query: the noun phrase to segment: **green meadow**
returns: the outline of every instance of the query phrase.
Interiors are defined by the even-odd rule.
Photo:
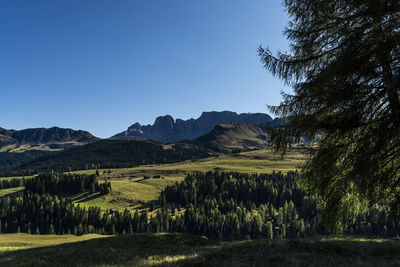
[[[198,160],[169,164],[145,165],[133,168],[111,169],[111,173],[108,173],[109,169],[99,169],[100,179],[109,179],[111,182],[112,190],[109,194],[101,196],[99,193],[78,195],[74,197],[75,203],[85,207],[94,206],[98,206],[103,210],[114,208],[122,210],[126,208],[141,208],[144,206],[148,206],[150,202],[157,199],[161,190],[167,186],[183,180],[187,174],[196,172],[219,171],[250,173],[267,173],[275,171],[286,172],[297,169],[304,156],[296,151],[292,151],[283,157],[275,154],[271,151],[265,150],[255,150],[257,151],[244,152],[235,154],[225,155]],[[23,187],[0,190],[0,196],[6,195],[22,190]],[[93,169],[73,172],[78,173],[93,174],[97,171]],[[5,177],[0,179],[5,179],[24,178],[22,177]]]
[[[0,197],[3,196],[4,196],[18,192],[23,190],[25,188],[23,187],[16,187],[12,188],[2,189],[0,191]]]
[[[256,240],[225,242],[214,242],[198,236],[174,233],[162,233],[152,234],[133,234],[113,236],[85,235],[79,237],[68,235],[59,236],[51,235],[8,234],[0,235],[0,266],[7,266],[398,266],[400,262],[400,241],[396,239],[383,239],[335,236],[320,238],[276,241]]]
[[[247,173],[268,173],[274,171],[280,171],[284,173],[296,169],[302,161],[304,157],[301,153],[295,151],[291,151],[282,158],[282,157],[269,150],[255,150],[257,151],[244,152],[235,154],[225,155],[198,160],[169,164],[145,165],[133,168],[111,169],[112,173],[102,175],[103,177],[118,178],[143,178],[143,176],[149,175],[148,176],[159,175],[166,177],[184,177],[187,173],[198,172],[214,171],[218,170],[223,171],[231,171]],[[96,170],[86,170],[82,171],[78,171],[76,172],[91,174],[96,172]],[[100,174],[102,174],[109,169],[99,169]]]
[[[400,265],[400,239],[391,239],[349,236],[333,236],[304,239],[269,241],[265,239],[227,242],[212,241],[200,236],[176,233],[153,233],[107,236],[92,234],[79,236],[69,235],[33,235],[22,233],[0,235],[0,266],[396,266]],[[248,173],[286,172],[297,169],[305,156],[293,151],[283,158],[269,151],[252,151],[173,164],[149,165],[123,169],[100,170],[100,180],[107,179],[111,180],[112,190],[108,195],[90,194],[86,193],[73,197],[76,205],[87,206],[99,206],[103,210],[114,208],[122,210],[126,208],[147,208],[153,200],[157,200],[162,188],[180,181],[189,173],[211,171],[230,171]],[[0,190],[0,196],[14,193],[23,190],[23,187]],[[96,173],[96,170],[78,171],[89,174]]]
[[[109,174],[107,169],[99,169],[100,179],[109,179],[111,182],[112,190],[109,194],[101,196],[98,194],[76,196],[74,200],[78,204],[82,206],[99,206],[103,210],[114,208],[122,210],[126,208],[140,208],[144,205],[148,205],[153,200],[157,200],[161,190],[167,186],[183,180],[187,174],[196,172],[219,171],[250,173],[255,173],[286,172],[297,169],[304,156],[296,151],[291,151],[283,158],[275,154],[271,151],[263,150],[256,150],[258,151],[245,152],[234,154],[208,158],[200,160],[169,164],[147,165],[133,168],[115,169],[111,169]],[[78,173],[95,174],[96,170],[75,171],[74,173]]]

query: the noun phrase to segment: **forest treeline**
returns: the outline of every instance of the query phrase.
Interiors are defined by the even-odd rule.
[[[257,238],[266,237],[272,239],[302,237],[328,233],[322,222],[322,216],[317,199],[307,196],[305,192],[299,188],[296,181],[301,178],[297,172],[288,172],[286,176],[281,173],[263,174],[217,173],[208,172],[190,175],[182,182],[166,188],[160,195],[160,205],[166,209],[177,207],[186,207],[186,213],[177,221],[182,221],[182,227],[178,231],[201,234],[221,239],[230,239]],[[354,221],[348,220],[342,222],[341,233],[385,236],[398,236],[400,232],[400,224],[390,219],[384,206],[375,205],[361,213]]]
[[[11,179],[0,179],[0,189],[4,189],[11,188],[20,187],[24,186],[29,178],[15,178]]]
[[[153,204],[151,209],[129,211],[103,212],[97,207],[86,208],[75,205],[67,194],[71,194],[75,189],[88,191],[87,184],[95,184],[96,178],[90,175],[78,175],[69,180],[59,174],[47,174],[28,181],[25,191],[0,198],[0,214],[1,232],[23,232],[45,234],[65,234],[70,233],[79,235],[87,233],[118,234],[141,232],[181,232],[203,235],[209,238],[224,240],[255,238],[275,239],[301,237],[327,233],[322,223],[317,200],[308,196],[297,186],[296,179],[300,178],[297,172],[264,174],[250,174],[209,172],[189,175],[181,182],[165,188],[161,193],[158,202]],[[375,206],[360,214],[355,221],[344,221],[342,233],[361,234],[383,236],[398,236],[400,232],[400,225],[389,218],[387,211],[381,206]],[[82,178],[79,185],[72,180]]]
[[[49,173],[45,174],[42,174],[37,177],[33,179],[29,179],[25,184],[25,191],[28,191],[32,193],[42,194],[63,195],[73,195],[81,193],[87,191],[91,194],[96,192],[100,192],[102,194],[107,194],[111,189],[111,183],[108,181],[101,183],[97,180],[97,176],[94,174],[90,175],[82,174],[75,174],[53,173]]]
[[[148,140],[118,140],[109,139],[91,143],[83,146],[72,148],[57,154],[44,156],[33,160],[3,174],[3,176],[25,176],[45,172],[65,172],[77,170],[94,169],[124,168],[133,167],[150,164],[159,164],[181,162],[187,160],[198,159],[211,156],[213,154],[209,150],[193,143],[178,143],[165,148],[166,145],[156,141]]]
[[[35,159],[46,155],[51,154],[51,152],[46,151],[42,151],[30,150],[32,151],[18,152],[0,152],[0,174],[5,173],[11,170],[16,168],[21,165],[25,164]],[[7,175],[10,176],[16,176],[14,175]]]

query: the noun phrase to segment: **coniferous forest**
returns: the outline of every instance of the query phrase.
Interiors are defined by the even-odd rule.
[[[265,238],[274,239],[305,237],[328,233],[323,224],[318,200],[308,195],[296,184],[301,178],[297,172],[264,174],[251,174],[215,172],[189,174],[183,181],[167,187],[161,193],[158,202],[149,209],[102,212],[99,207],[81,207],[72,202],[71,196],[85,192],[107,194],[112,190],[110,182],[97,180],[96,175],[49,173],[25,181],[25,190],[14,194],[0,198],[0,228],[2,233],[22,232],[40,234],[69,234],[81,235],[86,233],[117,234],[144,232],[177,232],[199,234],[215,240],[232,240]],[[391,220],[384,206],[376,206],[365,209],[354,221],[343,221],[342,233],[384,236],[398,236],[400,232],[400,225]]]
[[[185,142],[173,144],[169,149],[165,149],[163,143],[150,140],[116,140],[110,139],[108,140],[103,140],[78,147],[72,148],[54,155],[53,154],[37,158],[29,162],[11,170],[4,172],[0,172],[2,176],[21,176],[53,171],[61,172],[99,168],[122,168],[135,167],[140,165],[172,163],[208,157],[214,154],[210,150],[192,142]]]

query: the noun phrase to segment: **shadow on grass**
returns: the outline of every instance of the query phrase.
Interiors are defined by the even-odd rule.
[[[93,239],[85,241],[52,246],[41,247],[0,253],[0,266],[88,266],[111,265],[123,266],[127,265],[132,266],[150,266],[154,265],[167,264],[190,257],[195,257],[197,254],[209,249],[216,244],[199,236],[174,233],[160,233],[158,234],[133,234]]]
[[[91,196],[89,193],[85,193],[85,194],[77,196],[78,197],[73,198],[73,201],[76,203],[80,203],[92,200],[98,198],[102,196],[100,193],[91,194]]]
[[[52,246],[0,253],[0,266],[7,266],[105,266],[231,266],[339,266],[400,266],[400,241],[388,240],[380,242],[372,241],[339,240],[331,240],[313,239],[274,241],[261,240],[226,242],[218,244],[198,236],[175,233],[161,233],[157,234],[141,234],[123,235]]]
[[[345,240],[338,241],[334,240],[320,240],[307,239],[303,240],[297,240],[271,241],[261,240],[227,243],[214,250],[203,253],[201,256],[189,259],[183,259],[175,264],[182,266],[285,266],[400,266],[400,242],[395,240],[387,240],[382,242]]]

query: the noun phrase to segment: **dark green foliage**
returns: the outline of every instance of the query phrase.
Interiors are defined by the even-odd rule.
[[[320,228],[319,217],[316,212],[316,202],[305,196],[304,192],[299,189],[293,179],[296,173],[290,173],[286,175],[279,173],[256,175],[251,175],[235,173],[210,173],[190,175],[181,183],[165,188],[160,197],[161,206],[171,207],[173,203],[186,206],[185,215],[177,218],[171,226],[173,230],[205,235],[213,238],[224,239],[266,238],[277,239],[291,237],[297,237],[315,234],[314,228]],[[313,213],[303,214],[305,206],[311,206]],[[309,226],[305,230],[304,225]]]
[[[284,95],[284,99],[280,106],[272,109],[278,116],[286,118],[288,125],[269,129],[274,145],[278,151],[284,152],[290,142],[305,137],[310,140],[321,137],[317,146],[309,149],[309,159],[303,167],[306,179],[304,185],[310,192],[322,198],[325,203],[325,222],[332,229],[340,230],[342,218],[348,217],[355,218],[361,204],[371,205],[375,203],[385,202],[389,204],[391,214],[400,218],[400,78],[400,1],[390,1],[372,0],[368,1],[348,0],[285,0],[284,5],[292,19],[285,33],[291,44],[291,51],[287,54],[279,54],[276,58],[267,50],[260,48],[260,56],[267,69],[291,86],[294,91],[293,95]]]
[[[64,234],[71,233],[77,235],[89,233],[110,234],[118,234],[144,232],[180,232],[204,235],[209,238],[221,240],[266,238],[270,239],[295,238],[327,233],[323,225],[316,200],[307,196],[296,184],[297,173],[291,172],[286,175],[280,173],[253,175],[234,173],[208,173],[191,174],[182,182],[165,188],[160,195],[159,203],[160,207],[156,210],[155,203],[150,204],[156,213],[150,217],[147,209],[141,211],[103,212],[97,207],[84,208],[74,204],[68,196],[97,185],[96,175],[71,175],[53,174],[43,175],[29,181],[24,192],[0,198],[0,232],[7,233],[20,231],[41,234]],[[377,206],[360,214],[354,222],[343,220],[343,233],[388,236],[397,236],[400,232],[400,225],[392,221],[384,207]],[[176,212],[176,207],[185,207],[185,213]],[[109,182],[101,183],[107,190],[111,190]]]
[[[31,173],[31,174],[48,171],[67,171],[87,169],[136,167],[136,166],[148,164],[158,164],[178,162],[193,159],[205,158],[211,155],[209,151],[196,145],[176,144],[170,149],[164,149],[163,144],[159,142],[148,140],[102,140],[97,142],[74,148],[69,149],[56,155],[46,156],[36,159],[19,167],[13,171],[8,172],[8,175],[13,175]]]
[[[53,231],[58,234],[63,234],[73,230],[75,226],[79,225],[80,223],[89,224],[100,228],[101,222],[100,209],[95,207],[91,207],[87,209],[76,206],[68,199],[61,197],[46,195],[48,194],[41,195],[25,192],[23,195],[0,198],[0,218],[3,224],[7,225],[2,232],[16,232],[19,226],[21,232],[30,232],[38,234],[47,234]]]
[[[175,220],[170,220],[168,227],[169,231],[185,232],[204,235],[214,238],[221,239],[267,238],[273,239],[301,237],[319,234],[326,234],[327,230],[321,222],[321,215],[316,200],[308,196],[297,185],[298,174],[290,171],[286,176],[280,173],[253,175],[234,173],[209,173],[204,174],[200,173],[188,176],[183,182],[167,187],[160,195],[161,212],[163,219],[156,219],[165,229],[166,217],[166,210],[178,205],[186,206],[186,213],[182,216],[177,216]],[[359,215],[354,222],[350,220],[343,221],[343,233],[395,236],[400,233],[400,225],[388,218],[388,214],[384,208],[378,206]],[[384,231],[385,227],[389,227],[391,231]]]
[[[73,195],[88,191],[91,193],[97,192],[101,192],[103,194],[107,194],[111,189],[111,185],[109,182],[99,183],[96,175],[76,174],[52,173],[42,174],[35,178],[28,180],[25,184],[25,190],[34,193],[43,194],[45,193],[55,195],[63,194],[64,195]]]
[[[20,187],[24,186],[27,180],[28,179],[22,178],[23,179],[17,178],[15,178],[10,180],[6,179],[1,179],[0,177],[0,189],[5,189],[9,188]]]
[[[8,171],[21,165],[40,157],[52,153],[54,154],[54,152],[44,151],[39,151],[31,150],[33,151],[19,152],[21,153],[5,152],[0,152],[0,173],[3,173]]]

